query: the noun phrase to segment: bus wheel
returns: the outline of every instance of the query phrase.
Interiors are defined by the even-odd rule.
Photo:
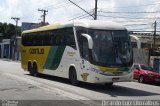
[[[38,77],[38,71],[37,64],[35,63],[33,63],[33,71],[32,69],[33,73],[33,76]]]
[[[105,86],[108,87],[108,88],[113,86],[113,82],[109,82],[111,83],[105,83]]]
[[[31,63],[29,61],[28,66],[28,70],[31,76],[33,76],[33,69]]]
[[[76,72],[75,68],[71,67],[69,71],[69,77],[71,84],[75,86],[78,85],[77,75]]]

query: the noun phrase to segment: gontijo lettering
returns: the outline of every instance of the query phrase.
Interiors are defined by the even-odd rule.
[[[44,49],[42,48],[30,48],[29,51],[30,54],[44,54]]]

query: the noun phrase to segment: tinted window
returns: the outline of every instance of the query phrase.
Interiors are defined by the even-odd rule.
[[[140,68],[139,67],[138,65],[134,65],[135,70],[136,68]]]
[[[58,45],[60,46],[63,45],[61,46],[65,45],[70,46],[76,49],[75,39],[74,36],[73,29],[71,28],[66,28],[64,29],[59,29],[47,31],[36,32],[32,33],[23,34],[22,37],[22,44],[25,46],[53,46]]]
[[[92,55],[91,59],[93,63],[94,64],[102,66],[131,66],[133,63],[132,53],[132,49],[131,47],[129,35],[128,36],[127,30],[109,30],[93,29],[89,29],[81,27],[77,27],[76,30],[79,47],[81,56],[83,56],[83,47],[82,49],[83,42],[81,36],[81,34],[87,34],[91,36],[93,41],[93,47],[91,55]]]
[[[146,70],[153,71],[153,68],[149,66],[141,65],[141,69]]]

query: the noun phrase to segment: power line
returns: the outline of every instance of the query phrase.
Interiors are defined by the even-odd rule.
[[[66,3],[63,4],[65,5],[62,5],[54,7],[54,8],[58,9],[59,8],[66,7],[72,5],[74,5],[70,2]],[[78,1],[74,1],[74,3],[78,3],[83,1],[84,0],[80,0]]]
[[[41,7],[42,8],[48,8],[58,5],[69,3],[70,2],[66,2],[62,1],[64,2],[61,1],[59,2],[57,2],[53,4],[51,4],[47,6]]]
[[[71,19],[68,20],[70,21],[76,19],[80,19],[85,18],[91,15],[86,14],[83,14],[78,16],[77,16]],[[91,11],[88,13],[92,13],[94,11]]]
[[[124,22],[128,23],[127,22],[131,23],[140,22],[146,22],[146,20],[131,20],[133,21],[128,20],[118,21],[120,20],[116,21],[118,20],[114,21],[120,23],[126,23]],[[151,22],[151,21],[150,20],[150,22]]]
[[[69,3],[71,2],[65,2],[67,3],[63,3],[55,6],[55,5],[48,7],[47,9],[53,8],[56,9],[66,7],[71,5],[73,5]]]
[[[102,10],[98,12],[107,13],[117,13],[124,14],[122,13],[127,14],[135,14],[148,13],[160,13],[160,11],[149,11],[151,12],[147,11],[149,12],[145,11],[134,11],[130,12],[132,11],[124,12],[115,12],[107,11],[107,12]]]
[[[68,1],[69,2],[58,2],[54,4],[48,6],[42,7],[45,8],[49,8],[53,7],[55,9],[63,8],[70,5],[74,5],[72,3]],[[26,16],[28,17],[23,17],[23,19],[30,19],[32,17],[30,17]],[[78,1],[74,1],[77,3],[82,1],[84,0],[80,0]],[[33,15],[32,19],[34,17]],[[42,17],[44,16],[43,14]],[[59,5],[59,3],[60,3],[60,4]],[[43,18],[43,20],[44,20],[44,19]]]
[[[147,24],[127,24],[125,25],[123,26],[138,26],[149,25]]]
[[[148,28],[152,29],[152,26],[150,25],[136,25],[134,26],[126,26],[127,28],[132,29],[148,29]]]
[[[65,7],[72,5],[74,5],[70,3],[72,2],[67,1],[69,2],[64,2],[53,4],[48,6],[42,7],[44,8],[48,8],[46,9],[52,8],[57,9]],[[82,1],[84,0],[78,0],[80,1],[75,1],[75,3],[77,3]]]
[[[128,17],[124,17],[112,16],[101,15],[97,15],[99,16],[111,18],[118,18],[131,19],[138,19],[136,20],[140,19],[138,20],[145,19],[160,19],[160,17],[151,17],[153,18],[147,17],[136,18]]]
[[[91,16],[88,15],[80,18],[78,19],[83,19]]]
[[[80,19],[81,17],[88,16],[88,14],[85,14],[81,15],[71,19],[69,19],[69,21],[77,19]]]
[[[142,28],[127,28],[130,30],[144,30],[151,29],[151,27],[146,27]],[[152,32],[153,32],[153,31],[152,30]]]
[[[128,22],[141,22],[145,20],[151,20],[156,19],[160,19],[160,17],[143,17],[140,15],[138,15],[142,17],[137,17],[137,14],[136,16],[132,14],[134,14],[139,13],[158,13],[159,12],[160,14],[160,11],[148,12],[139,12],[141,11],[137,12],[133,11],[135,12],[115,12],[107,11],[105,12],[100,10],[99,12],[104,13],[110,13],[113,15],[102,15],[104,14],[100,15],[98,15],[102,17],[113,18],[126,19],[130,21]],[[125,15],[127,16],[121,15],[122,16],[118,15],[115,16],[116,13],[123,13],[128,14],[128,13],[131,14],[133,15],[132,16],[130,15]],[[111,13],[115,13],[114,15]],[[123,22],[125,21],[120,21]]]
[[[67,3],[66,4],[54,7],[54,9],[58,9],[66,7],[67,7],[72,5],[74,5],[69,2]],[[77,3],[83,1],[81,0],[78,1],[74,3]]]
[[[129,6],[117,7],[112,7],[115,8],[125,8],[138,7],[142,7],[147,6],[160,4],[160,2],[156,2],[158,3],[150,4],[146,4],[131,6],[133,5]],[[110,9],[108,8],[102,8],[105,9]]]
[[[77,5],[77,4],[70,0],[67,1],[69,1],[76,6],[88,14],[94,18],[94,16],[81,7]]]

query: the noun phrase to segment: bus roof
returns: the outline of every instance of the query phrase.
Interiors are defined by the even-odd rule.
[[[88,28],[95,29],[100,29],[115,30],[126,30],[126,28],[119,24],[114,22],[109,21],[95,20],[73,20],[75,21],[71,21],[66,23],[57,23],[49,25],[48,25],[41,27],[29,30],[24,31],[21,33],[27,33],[36,32],[50,30],[55,29],[59,29],[67,27],[72,27],[76,26]]]

